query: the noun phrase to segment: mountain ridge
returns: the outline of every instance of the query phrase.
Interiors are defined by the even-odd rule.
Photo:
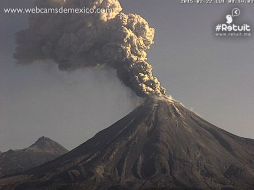
[[[62,146],[49,138],[45,137],[40,137],[37,141],[30,146],[26,148],[14,150],[11,149],[7,151],[0,154],[0,177],[11,175],[18,173],[24,172],[26,170],[44,163],[56,158],[57,157],[66,153],[68,150],[66,149]]]

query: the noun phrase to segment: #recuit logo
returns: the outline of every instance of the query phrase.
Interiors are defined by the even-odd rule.
[[[236,18],[239,16],[241,12],[239,8],[234,8],[231,12],[231,14],[227,14],[225,18],[225,23],[216,25],[215,30],[216,31],[215,35],[219,37],[247,37],[251,36],[251,34],[252,30],[250,25],[245,23],[246,24],[239,24],[235,22]]]

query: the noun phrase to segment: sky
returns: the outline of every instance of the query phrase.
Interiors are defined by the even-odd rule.
[[[215,125],[237,135],[254,139],[254,123],[253,119],[254,111],[254,73],[253,52],[254,48],[253,37],[245,39],[220,39],[215,37],[213,28],[216,23],[224,22],[225,15],[229,13],[236,6],[226,5],[181,5],[178,0],[148,0],[121,0],[122,6],[126,12],[139,14],[149,21],[150,25],[156,29],[155,43],[149,53],[149,62],[154,66],[154,72],[168,92],[187,107]],[[72,149],[90,138],[97,132],[109,126],[131,111],[140,101],[133,93],[119,82],[113,70],[93,70],[69,72],[61,72],[52,64],[45,64],[41,61],[36,64],[21,66],[16,64],[12,56],[15,46],[15,33],[27,26],[27,15],[4,15],[1,11],[0,24],[0,105],[0,151],[20,148],[28,146],[41,136],[47,136],[63,145],[68,149]],[[242,22],[247,22],[254,27],[254,16],[253,7],[246,5],[240,5],[241,14],[238,19]],[[32,7],[31,0],[0,0],[0,7]]]

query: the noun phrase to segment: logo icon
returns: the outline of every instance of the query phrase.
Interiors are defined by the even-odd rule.
[[[233,9],[232,9],[231,13],[226,15],[225,19],[226,17],[225,23],[221,24],[217,24],[215,28],[216,33],[216,36],[221,37],[235,37],[233,36],[242,37],[246,37],[251,36],[251,28],[249,24],[240,24],[235,22],[235,20],[238,20],[234,18],[239,17],[241,12],[239,8],[235,8]]]
[[[240,15],[240,9],[239,8],[235,8],[233,9],[231,14],[226,15],[226,23],[229,24],[233,23],[233,17],[236,17]]]
[[[230,15],[226,15],[226,21],[227,19],[226,23],[228,24],[231,24],[233,21],[233,17]]]
[[[240,9],[238,8],[234,8],[232,11],[232,16],[235,17],[240,15]]]

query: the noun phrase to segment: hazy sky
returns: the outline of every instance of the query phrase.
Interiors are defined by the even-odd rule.
[[[220,5],[181,5],[178,0],[123,0],[122,5],[127,12],[137,13],[145,17],[156,30],[156,42],[149,54],[150,61],[153,65],[156,74],[171,95],[210,122],[228,131],[241,136],[254,138],[254,72],[253,53],[254,47],[253,38],[233,40],[219,39],[213,36],[213,27],[215,23],[221,22],[233,7]],[[55,67],[40,63],[29,66],[22,66],[16,65],[12,57],[15,32],[26,26],[26,17],[19,15],[3,15],[1,11],[0,24],[0,102],[0,151],[28,146],[40,136],[47,136],[59,142],[68,148],[73,148],[91,137],[100,130],[108,126],[122,117],[134,108],[138,101],[132,93],[122,85],[114,75],[114,71],[79,71],[71,73],[59,72]],[[241,15],[238,20],[254,25],[254,14],[253,7],[241,6]],[[27,7],[31,4],[32,0],[0,0],[0,8],[14,6]]]

